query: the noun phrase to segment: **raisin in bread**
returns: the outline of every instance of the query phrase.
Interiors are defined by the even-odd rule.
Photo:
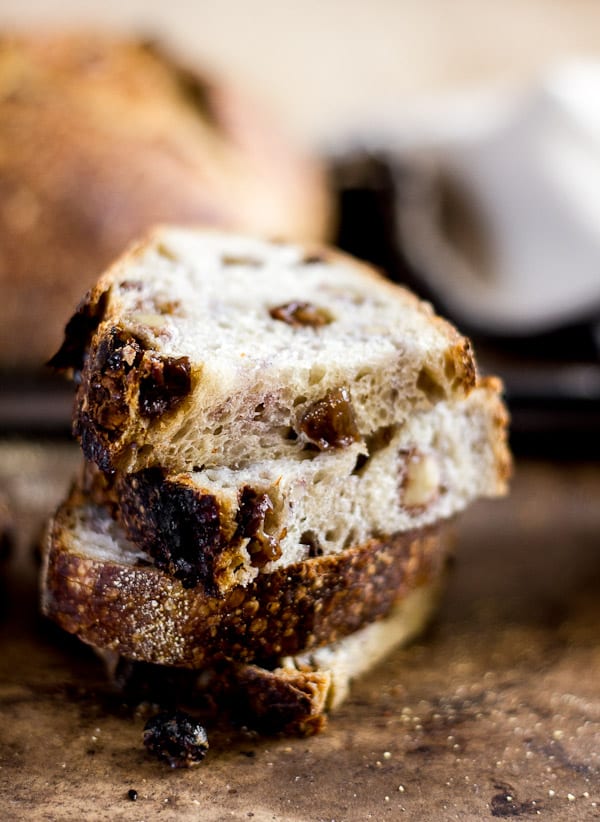
[[[344,449],[357,442],[367,455],[369,441],[394,434],[414,413],[466,397],[478,382],[470,343],[409,292],[386,281],[370,268],[338,253],[214,232],[161,228],[126,254],[103,276],[67,325],[65,342],[51,364],[79,373],[74,425],[86,456],[105,470],[136,471],[157,465],[171,472],[221,466],[236,468],[262,459],[299,458],[313,452]]]
[[[5,368],[41,367],[59,343],[64,318],[102,270],[130,242],[155,223],[164,220],[213,225],[303,239],[324,239],[330,231],[330,198],[325,179],[316,162],[301,155],[257,105],[221,79],[189,69],[153,44],[95,34],[3,35],[0,41],[0,142],[2,198],[0,212],[0,326],[3,330],[0,365]]]
[[[449,542],[442,529],[432,526],[349,547],[340,554],[311,558],[258,577],[246,587],[236,586],[224,596],[211,596],[201,588],[188,588],[149,563],[146,554],[128,542],[122,530],[105,509],[89,502],[77,491],[59,509],[49,527],[42,574],[42,605],[44,613],[65,629],[95,647],[115,651],[130,659],[198,669],[217,659],[230,659],[240,663],[259,662],[302,653],[330,644],[383,617],[410,592],[439,578]]]
[[[148,553],[160,568],[180,579],[187,588],[200,584],[213,594],[252,582],[259,573],[267,573],[314,556],[338,554],[350,546],[389,534],[423,527],[454,516],[477,497],[499,495],[505,491],[508,457],[505,440],[505,415],[494,380],[485,380],[465,398],[451,403],[440,401],[432,409],[415,414],[401,427],[367,443],[368,457],[357,442],[344,449],[306,454],[306,459],[263,460],[238,469],[218,467],[171,475],[157,468],[107,477],[87,462],[82,483],[96,502],[109,505],[131,541]]]

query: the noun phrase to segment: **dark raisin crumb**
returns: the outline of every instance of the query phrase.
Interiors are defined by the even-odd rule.
[[[269,309],[270,316],[274,319],[295,327],[307,326],[318,327],[331,323],[333,318],[329,312],[325,309],[306,302],[292,301],[291,302]]]
[[[170,712],[166,711],[158,714],[148,720],[144,728],[144,744],[150,753],[169,764],[171,768],[190,767],[197,766],[204,758],[209,748],[207,735],[203,726],[190,715],[181,711]]]
[[[138,793],[137,790],[133,789],[129,789],[127,795],[129,800],[132,801],[137,801],[138,797]]]
[[[322,450],[345,447],[361,440],[348,390],[344,388],[339,388],[332,391],[322,399],[312,404],[301,418],[299,428],[309,442],[315,445]]]
[[[145,417],[154,418],[177,407],[190,392],[191,388],[191,366],[188,358],[184,356],[179,358],[167,357],[157,357],[148,364],[148,373],[144,375],[140,381],[139,392],[139,402],[140,414]]]
[[[261,567],[271,561],[275,561],[281,556],[282,552],[278,539],[265,531],[265,521],[273,509],[273,504],[268,494],[264,493],[260,494],[249,486],[245,486],[241,492],[239,507],[236,517],[238,526],[236,534],[240,537],[250,539],[247,547],[252,565],[256,567]]]

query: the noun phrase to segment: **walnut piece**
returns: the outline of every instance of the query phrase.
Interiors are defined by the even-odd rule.
[[[402,501],[404,506],[408,508],[420,508],[431,504],[439,494],[440,480],[440,469],[437,461],[432,455],[414,451],[409,454],[406,465],[406,470],[403,481],[403,492]]]

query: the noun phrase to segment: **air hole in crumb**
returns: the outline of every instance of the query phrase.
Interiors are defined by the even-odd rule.
[[[290,427],[285,434],[285,439],[289,441],[295,441],[298,439],[298,435],[294,428]]]
[[[446,393],[443,387],[432,373],[427,367],[423,367],[418,376],[416,383],[416,387],[433,403],[441,401],[446,398]]]
[[[303,395],[301,395],[294,398],[293,403],[293,407],[296,407],[306,402],[307,401],[307,397]]]
[[[314,531],[310,530],[303,532],[300,538],[300,543],[308,546],[308,556],[312,558],[324,555],[323,554],[323,549],[318,538],[318,537]]]
[[[351,530],[344,539],[343,548],[346,549],[350,548],[354,546],[356,542],[356,535],[354,530]]]
[[[265,405],[264,403],[260,403],[256,405],[254,409],[254,413],[255,417],[260,417],[263,413],[265,409]]]
[[[221,434],[223,430],[223,426],[219,425],[214,430],[213,434],[215,435],[219,435]]]
[[[362,470],[368,461],[369,460],[369,456],[365,454],[359,454],[352,472],[354,474],[360,474]]]
[[[327,542],[332,542],[336,540],[338,535],[336,530],[328,530],[325,534],[325,538]]]

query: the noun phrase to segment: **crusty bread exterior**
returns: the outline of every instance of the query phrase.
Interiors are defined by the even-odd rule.
[[[400,600],[386,616],[331,644],[303,654],[278,660],[277,666],[269,670],[253,664],[236,665],[224,675],[210,681],[211,685],[229,691],[236,705],[238,713],[248,725],[266,731],[305,736],[320,732],[326,726],[328,714],[340,707],[348,697],[353,680],[371,670],[396,647],[407,643],[424,629],[436,605],[439,593],[439,580],[434,580],[430,584],[417,587]]]
[[[218,233],[161,228],[119,260],[99,282],[67,326],[65,343],[51,363],[56,367],[81,371],[75,411],[75,429],[87,458],[96,462],[102,470],[134,471],[159,466],[171,472],[216,466],[238,467],[265,458],[304,457],[310,452],[345,448],[358,441],[367,450],[367,441],[404,424],[412,415],[439,402],[463,399],[477,384],[476,366],[469,342],[409,292],[385,280],[368,267],[335,252]]]
[[[0,310],[0,366],[6,368],[41,367],[59,344],[63,320],[101,271],[131,241],[158,221],[213,225],[299,239],[324,239],[330,230],[330,199],[321,170],[292,147],[253,103],[222,82],[190,70],[152,44],[97,35],[4,35],[0,43]]]
[[[386,616],[331,644],[300,655],[272,660],[268,668],[252,663],[222,661],[198,671],[131,661],[112,651],[93,648],[104,664],[109,680],[127,702],[153,701],[160,705],[164,702],[171,704],[175,697],[181,706],[198,708],[206,703],[233,718],[236,723],[266,733],[306,736],[319,732],[326,727],[329,714],[341,706],[349,694],[352,681],[371,670],[395,648],[410,641],[425,628],[436,606],[442,586],[438,578],[427,584],[419,586],[401,598]]]
[[[87,462],[83,484],[96,501],[110,506],[132,542],[152,556],[157,566],[181,580],[188,588],[200,584],[211,594],[223,593],[235,586],[249,584],[260,573],[268,573],[314,556],[337,554],[351,546],[385,534],[412,530],[452,517],[479,496],[496,496],[505,492],[508,461],[505,439],[504,410],[495,385],[485,382],[471,392],[467,398],[450,403],[442,401],[429,410],[417,413],[395,432],[368,443],[366,456],[360,444],[313,454],[307,459],[264,460],[236,470],[221,467],[176,475],[154,468],[108,478]]]
[[[246,588],[235,587],[224,597],[211,597],[200,589],[189,589],[148,563],[145,555],[126,540],[122,531],[103,508],[74,499],[64,504],[50,523],[42,576],[42,607],[45,614],[89,644],[118,653],[130,659],[198,669],[217,659],[260,663],[330,644],[385,616],[407,593],[439,577],[447,551],[447,540],[436,526],[365,543],[345,550],[342,554],[312,558],[269,574],[262,574]]]

